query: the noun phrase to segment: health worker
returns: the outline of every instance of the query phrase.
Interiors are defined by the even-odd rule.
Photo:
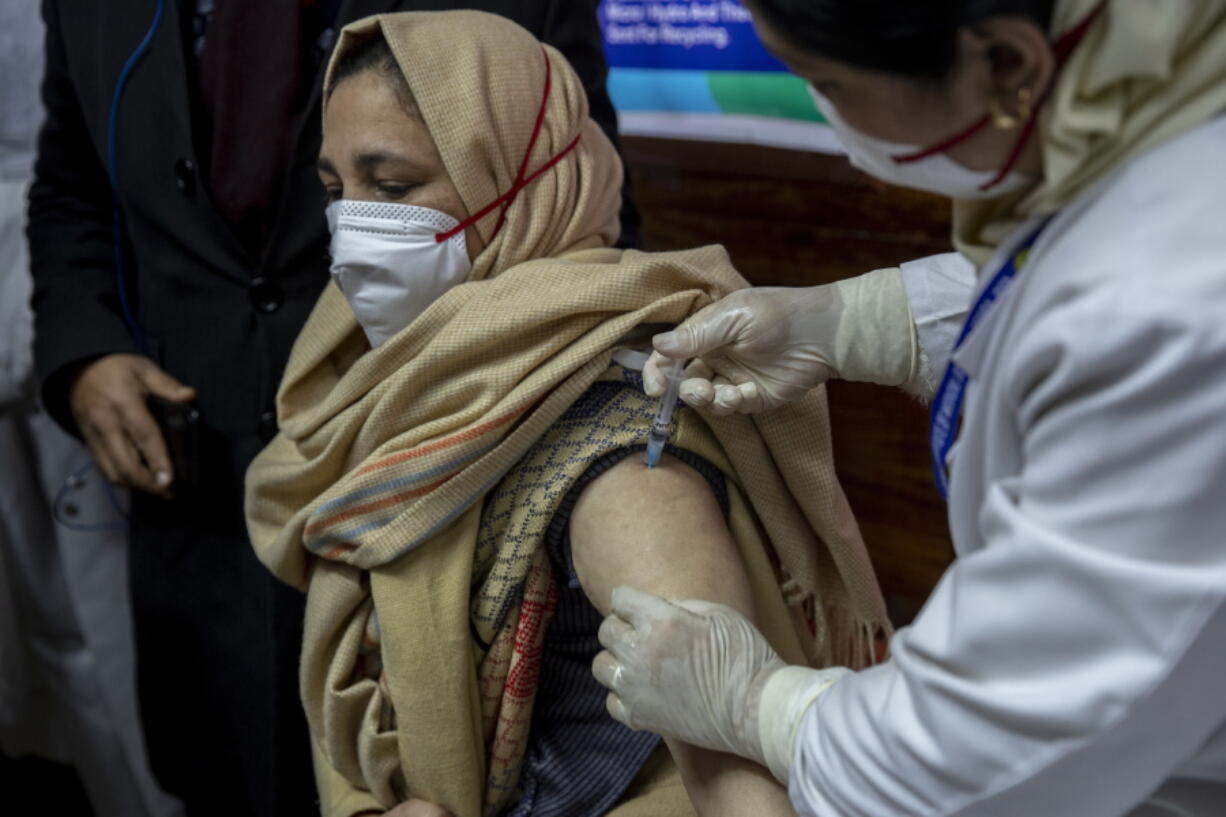
[[[958,252],[824,287],[741,290],[655,340],[657,353],[692,362],[681,396],[716,413],[770,411],[832,376],[904,385],[932,401],[931,445],[938,485],[945,494],[957,558],[914,623],[891,639],[889,659],[865,671],[785,666],[750,623],[732,611],[668,601],[622,587],[616,592],[593,672],[610,689],[609,710],[623,723],[758,760],[785,782],[798,813],[825,817],[1120,817],[1220,817],[1226,810],[1226,7],[1222,0],[748,0],[763,43],[813,86],[818,103],[856,165],[883,180],[952,197]],[[656,393],[663,390],[658,354],[646,379]]]

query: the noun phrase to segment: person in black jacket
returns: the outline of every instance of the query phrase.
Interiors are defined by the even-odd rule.
[[[321,75],[333,32],[352,20],[379,12],[474,7],[504,15],[564,52],[585,82],[594,118],[614,137],[615,116],[603,86],[606,72],[594,0],[121,0],[43,0],[47,39],[43,96],[47,112],[30,199],[29,237],[35,285],[36,357],[45,405],[62,426],[82,436],[105,477],[133,489],[130,565],[141,711],[153,767],[161,783],[196,815],[304,815],[315,811],[308,739],[296,686],[303,599],[258,564],[246,537],[242,514],[243,476],[250,459],[276,434],[274,396],[292,343],[329,276],[322,191],[316,173]],[[168,441],[149,404],[159,397],[164,406],[190,405],[196,420]],[[181,440],[179,474],[171,456]],[[634,216],[622,220],[632,234]]]

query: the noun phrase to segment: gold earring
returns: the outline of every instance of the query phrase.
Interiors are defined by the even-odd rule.
[[[1020,87],[1017,92],[1016,104],[1018,110],[1017,114],[1011,114],[994,98],[990,104],[990,112],[994,126],[1001,130],[1011,130],[1016,128],[1021,122],[1029,120],[1033,112],[1032,101],[1033,91],[1028,87]]]

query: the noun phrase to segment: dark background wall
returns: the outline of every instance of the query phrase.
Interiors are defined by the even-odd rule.
[[[644,250],[669,250],[719,242],[728,249],[737,268],[752,284],[800,286],[828,282],[949,249],[949,204],[942,199],[884,185],[853,169],[842,157],[738,144],[624,137],[624,153],[642,214]],[[897,389],[836,381],[828,387],[838,472],[864,533],[895,624],[904,624],[913,618],[952,557],[943,503],[933,485],[927,450],[927,409]]]

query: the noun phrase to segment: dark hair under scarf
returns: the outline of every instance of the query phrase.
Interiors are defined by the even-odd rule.
[[[745,0],[752,12],[797,48],[858,67],[921,78],[937,79],[945,76],[955,63],[957,52],[957,33],[960,28],[997,16],[1023,16],[1032,19],[1044,30],[1048,28],[1055,0]]]

